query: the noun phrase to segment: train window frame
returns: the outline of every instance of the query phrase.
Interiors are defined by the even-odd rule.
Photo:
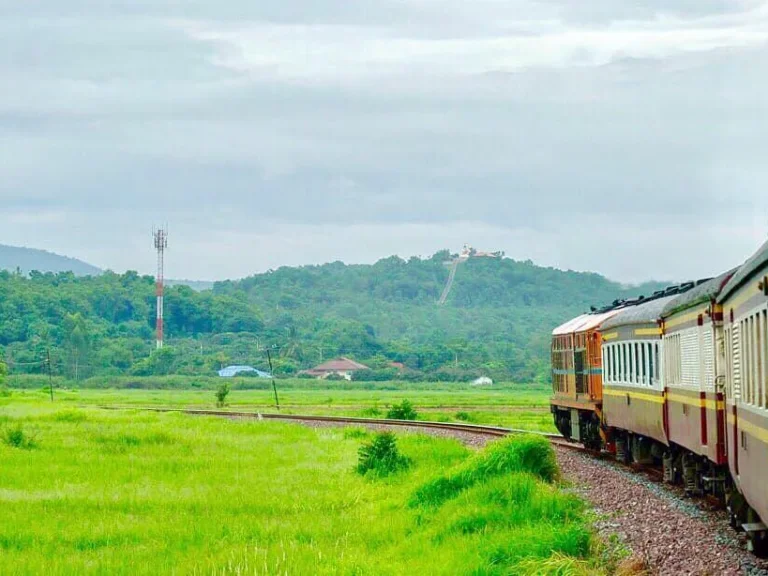
[[[765,390],[766,392],[765,373],[766,349],[766,331],[764,317],[764,310],[760,309],[755,314],[756,332],[755,353],[756,393],[757,391],[756,403],[761,409],[765,409],[766,405]]]
[[[608,345],[606,352],[606,355],[609,359],[609,370],[607,374],[607,380],[611,381],[613,380],[613,376],[615,369],[615,358],[613,354],[613,350],[612,345]]]
[[[761,352],[761,375],[762,393],[761,400],[763,409],[768,409],[768,306],[759,311],[760,325],[763,337]]]
[[[747,404],[752,405],[752,375],[751,370],[752,366],[751,357],[751,326],[749,316],[743,319],[743,329],[742,333],[743,337],[742,345],[743,357],[743,372],[745,376],[745,389],[744,402]]]
[[[649,342],[647,345],[648,349],[648,368],[649,382],[649,386],[653,387],[655,383],[654,375],[655,371],[654,353],[653,348],[654,348],[653,343]]]
[[[641,378],[642,384],[646,385],[648,384],[647,377],[647,360],[646,347],[645,343],[640,343],[640,366]]]
[[[732,359],[732,326],[728,326],[724,329],[725,351],[725,373],[726,381],[725,392],[727,398],[733,398],[733,376],[732,372],[733,368]]]

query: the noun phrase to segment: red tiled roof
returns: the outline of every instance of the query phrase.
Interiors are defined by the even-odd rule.
[[[344,357],[325,362],[307,371],[309,373],[345,371],[369,370],[369,367]]]

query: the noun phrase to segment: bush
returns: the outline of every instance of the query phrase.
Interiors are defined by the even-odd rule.
[[[378,407],[374,405],[365,409],[361,412],[362,417],[375,418],[381,417],[382,411]]]
[[[226,399],[230,391],[230,386],[226,382],[219,385],[215,393],[216,399],[216,404],[219,408],[225,406]]]
[[[362,475],[369,474],[380,477],[386,476],[410,467],[410,460],[399,452],[394,433],[388,432],[376,434],[372,440],[362,445],[358,451],[358,464],[355,470]]]
[[[15,426],[5,428],[2,435],[2,440],[7,446],[22,449],[31,449],[36,447],[36,443],[35,438],[26,433],[20,423]]]
[[[405,399],[399,405],[397,404],[393,405],[388,411],[386,416],[388,419],[411,420],[417,420],[417,412],[409,400]]]
[[[467,422],[472,420],[472,415],[465,411],[460,411],[455,414],[455,418],[458,420]]]
[[[456,472],[447,476],[440,476],[426,483],[416,490],[410,502],[411,506],[425,505],[438,506],[479,482],[495,476],[515,472],[529,473],[549,483],[556,479],[558,472],[554,451],[545,438],[534,436],[510,436],[489,445],[485,450],[474,457]]]

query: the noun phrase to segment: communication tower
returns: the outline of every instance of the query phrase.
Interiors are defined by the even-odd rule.
[[[167,233],[166,229],[161,228],[153,231],[154,243],[157,253],[157,264],[156,287],[157,304],[156,323],[156,346],[158,350],[163,347],[164,334],[163,321],[164,291],[164,251],[168,246]]]

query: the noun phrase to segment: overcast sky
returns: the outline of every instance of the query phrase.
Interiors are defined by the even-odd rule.
[[[333,261],[370,262],[389,255],[428,255],[442,248],[459,249],[465,243],[546,265],[601,272],[616,280],[677,279],[715,274],[749,257],[768,234],[768,2],[753,0],[257,0],[0,0],[0,243],[42,248],[77,257],[104,268],[153,272],[152,224],[169,224],[168,277],[208,279],[243,276],[279,266]]]

